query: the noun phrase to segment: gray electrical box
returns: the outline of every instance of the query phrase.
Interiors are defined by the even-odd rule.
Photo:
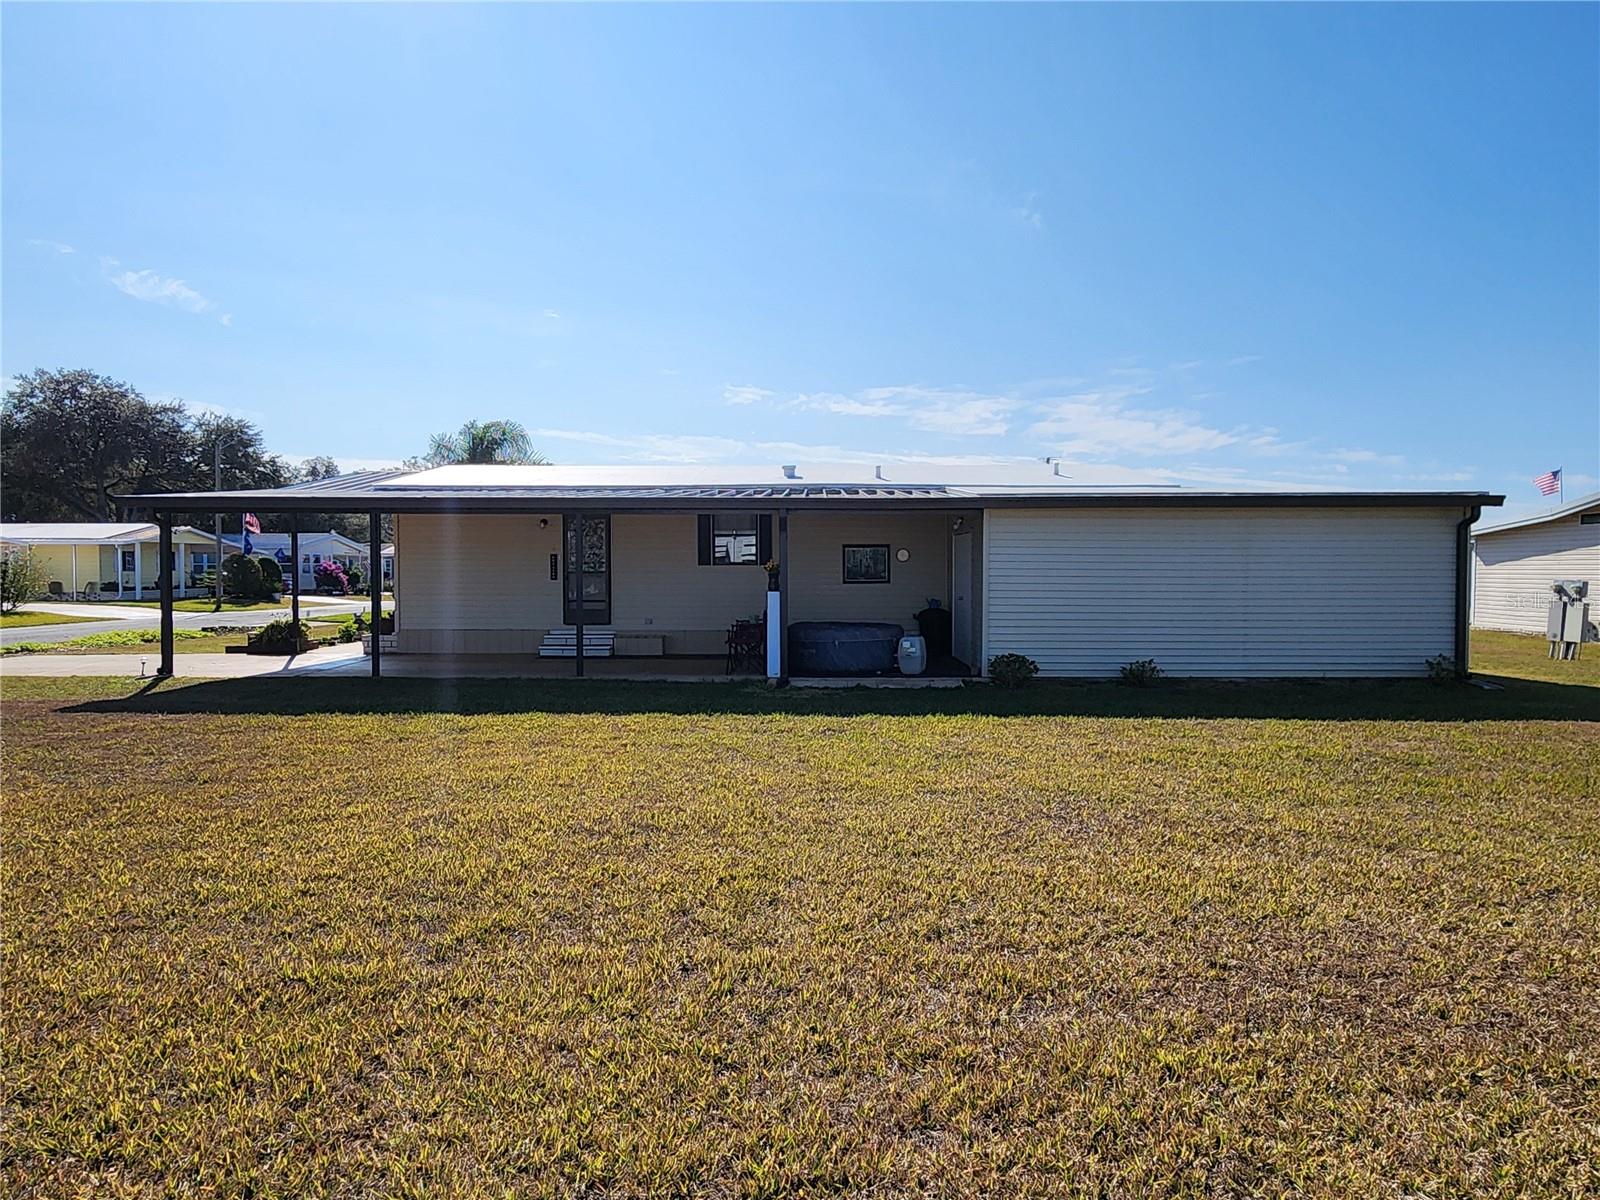
[[[1588,592],[1588,581],[1567,579],[1554,582],[1551,589],[1555,596],[1547,609],[1547,635],[1550,657],[1571,660],[1579,657],[1589,622],[1590,605],[1585,602]]]

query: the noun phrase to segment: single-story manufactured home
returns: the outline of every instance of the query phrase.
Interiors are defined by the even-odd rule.
[[[316,589],[315,568],[324,561],[335,561],[347,572],[357,567],[366,575],[370,556],[369,547],[335,531],[303,532],[298,535],[298,583],[301,591],[310,592]],[[253,555],[274,557],[287,579],[294,556],[291,550],[291,535],[287,533],[250,534]],[[392,544],[381,548],[385,584],[393,580],[394,552]],[[224,535],[225,553],[241,552],[243,543],[241,535]]]
[[[1544,634],[1548,609],[1553,598],[1552,585],[1559,580],[1587,580],[1591,589],[1592,611],[1600,612],[1600,492],[1594,492],[1538,514],[1476,527],[1473,531],[1473,591],[1472,624],[1480,628]],[[1592,622],[1588,637],[1600,639]]]
[[[151,522],[123,523],[96,522],[0,523],[0,551],[28,550],[47,572],[49,596],[63,599],[140,599],[159,590],[158,524]],[[179,596],[185,596],[215,564],[215,541],[203,531],[185,526],[172,530],[173,582]]]
[[[1049,676],[1109,677],[1131,660],[1153,659],[1170,675],[1229,677],[1418,676],[1439,656],[1467,664],[1468,527],[1502,497],[1481,492],[1234,491],[1109,482],[1101,472],[1049,461],[1025,466],[460,466],[368,472],[272,490],[125,497],[157,515],[194,510],[395,514],[395,544],[406,559],[395,590],[398,613],[389,653],[416,654],[568,655],[580,675],[589,652],[660,657],[721,655],[734,637],[757,628],[769,676],[786,680],[817,638],[876,637],[879,629],[917,631],[927,611],[942,611],[954,668],[981,676],[997,654],[1026,654]],[[383,646],[375,643],[372,668],[378,674]]]

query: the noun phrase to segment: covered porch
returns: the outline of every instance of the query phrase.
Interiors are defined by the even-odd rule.
[[[376,507],[347,506],[370,517],[372,560],[382,559],[381,520],[393,513],[395,547],[404,549],[408,567],[395,578],[393,623],[379,621],[380,593],[374,592],[372,649],[365,665],[372,675],[409,672],[408,661],[433,674],[451,660],[475,674],[499,660],[506,675],[683,678],[763,677],[781,685],[796,676],[899,677],[895,647],[902,636],[928,636],[924,673],[931,679],[981,674],[982,507],[950,501],[933,489],[877,487],[650,488],[647,494],[551,494],[541,489],[430,493],[382,484],[397,471],[337,481]],[[336,508],[335,489],[325,486],[257,492],[148,497],[166,551],[172,535],[168,513],[210,506],[226,512],[325,512]],[[871,629],[878,644],[870,666],[807,665],[796,652],[806,628]],[[170,631],[171,579],[162,587],[164,636]],[[171,642],[163,636],[161,671],[172,671]]]
[[[495,655],[556,661],[569,674],[593,673],[600,662],[649,663],[651,673],[701,675],[713,659],[718,674],[759,674],[775,680],[814,674],[897,675],[894,643],[903,635],[928,635],[927,674],[951,677],[978,673],[981,513],[840,505],[822,511],[723,507],[692,511],[639,509],[515,514],[400,514],[395,527],[409,564],[397,590],[399,617],[390,649],[396,662],[413,655]],[[815,639],[852,634],[877,641],[875,653],[854,666],[807,656]]]

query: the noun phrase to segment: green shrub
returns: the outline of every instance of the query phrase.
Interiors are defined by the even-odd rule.
[[[1160,679],[1163,675],[1163,671],[1153,659],[1133,660],[1120,668],[1120,682],[1130,686],[1148,686]]]
[[[1019,688],[1027,685],[1039,673],[1039,667],[1036,661],[1024,655],[1011,653],[994,656],[990,660],[988,666],[989,677],[997,685],[1009,688]]]
[[[302,652],[312,646],[308,625],[304,621],[296,622],[289,618],[281,618],[265,624],[249,638],[250,649],[266,653],[294,654]]]
[[[1463,676],[1454,658],[1448,655],[1441,654],[1427,659],[1425,663],[1430,681],[1438,686],[1459,682]]]
[[[347,578],[350,590],[354,592],[358,592],[362,590],[364,578],[361,568],[357,565],[352,565],[347,572]]]
[[[22,605],[46,594],[48,586],[47,572],[42,564],[27,550],[19,550],[0,555],[0,612],[13,613]]]
[[[256,559],[239,553],[231,553],[225,559],[223,565],[223,587],[226,595],[245,601],[253,601],[262,597],[263,583],[260,565]]]
[[[284,582],[282,570],[275,558],[268,556],[260,556],[257,560],[261,572],[263,584],[263,590],[266,596],[278,595],[283,589]]]

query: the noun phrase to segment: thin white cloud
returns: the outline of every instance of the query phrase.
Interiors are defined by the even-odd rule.
[[[48,249],[62,255],[69,255],[77,253],[75,247],[65,243],[48,239],[34,238],[28,238],[27,245]]]
[[[1037,193],[1029,192],[1020,203],[1012,208],[1011,213],[1016,220],[1028,228],[1038,231],[1043,231],[1045,224],[1043,214],[1037,203]]]
[[[104,279],[119,291],[137,300],[173,307],[198,315],[215,314],[219,307],[217,302],[199,292],[181,279],[163,276],[150,269],[138,270],[124,269],[115,258],[102,258],[101,263]],[[216,318],[224,325],[231,325],[232,317],[230,313],[219,313]]]
[[[772,391],[749,385],[736,385],[728,384],[724,386],[723,395],[724,402],[730,405],[748,405],[769,398],[773,395]]]
[[[1403,455],[1384,453],[1362,448],[1342,448],[1324,452],[1322,456],[1330,461],[1351,464],[1376,464],[1397,466],[1404,465],[1405,459]]]
[[[749,440],[719,436],[646,433],[630,434],[556,428],[531,429],[529,434],[543,441],[563,441],[604,449],[624,461],[675,463],[758,461],[798,461],[864,463],[908,462],[929,465],[964,465],[1037,461],[1031,456],[940,454],[919,451],[858,449],[836,445],[769,440]]]
[[[558,310],[547,308],[543,310],[542,315],[548,319],[561,319],[561,314]]]
[[[866,389],[853,395],[834,393],[810,393],[797,396],[789,405],[795,409],[845,416],[905,419],[914,429],[953,436],[1000,436],[1010,429],[1009,417],[1024,403],[1016,397],[981,393],[968,390],[901,385]]]
[[[1150,389],[1131,385],[1081,392],[1039,404],[1036,409],[1045,415],[1028,429],[1030,434],[1053,445],[1060,456],[1106,459],[1121,455],[1144,457],[1211,452],[1248,442],[1257,446],[1270,446],[1274,439],[1272,433],[1258,430],[1226,430],[1209,425],[1192,412],[1174,408],[1140,408],[1130,402]]]
[[[1255,354],[1247,354],[1233,357],[1227,360],[1224,365],[1231,367],[1247,365],[1261,360],[1263,356]]]

